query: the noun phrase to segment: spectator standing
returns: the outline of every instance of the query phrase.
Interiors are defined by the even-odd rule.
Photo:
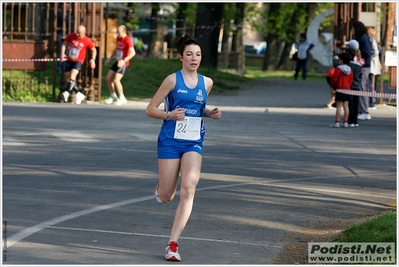
[[[365,64],[364,59],[362,59],[361,53],[359,49],[359,44],[356,40],[352,39],[352,40],[345,42],[346,45],[351,48],[355,50],[356,52],[355,57],[354,55],[353,61],[358,63],[363,66]]]
[[[334,108],[335,106],[335,96],[336,92],[335,92],[334,88],[331,87],[331,79],[335,71],[335,67],[336,67],[339,65],[338,60],[338,55],[335,55],[333,61],[333,68],[328,72],[326,76],[326,80],[331,89],[331,93],[329,102],[326,105],[327,108]]]
[[[375,92],[376,78],[381,75],[381,69],[380,56],[379,47],[375,38],[376,38],[376,32],[374,28],[372,27],[368,27],[367,30],[372,42],[372,51],[373,51],[371,59],[369,79],[369,91],[371,92]],[[369,109],[375,109],[374,97],[369,97]]]
[[[306,40],[306,35],[307,34],[303,33],[300,36],[300,40],[296,45],[297,51],[297,55],[295,72],[294,77],[296,81],[298,77],[298,73],[302,70],[302,76],[303,80],[306,80],[307,74],[307,65],[309,52],[314,46],[315,45]]]
[[[363,69],[362,74],[360,85],[360,92],[369,92],[370,85],[369,84],[369,79],[371,62],[372,52],[372,45],[368,34],[367,29],[363,23],[359,21],[352,22],[352,34],[359,44],[359,48],[361,56],[364,61]],[[369,111],[369,97],[365,97],[361,96],[359,99],[359,111],[358,120],[370,120],[371,118]]]
[[[328,84],[331,88],[331,92],[330,99],[326,105],[327,108],[333,108],[333,106],[335,103],[335,93],[336,93],[334,89],[332,88],[330,84],[332,76],[333,76],[335,69],[335,67],[334,67],[327,73],[326,78]]]
[[[140,59],[143,55],[143,44],[144,44],[142,39],[140,36],[135,44],[135,48],[138,55],[139,58],[140,56]]]
[[[360,90],[360,84],[362,73],[362,65],[358,62],[354,61],[356,54],[357,51],[351,47],[349,47],[345,50],[350,54],[351,60],[348,65],[349,65],[353,73],[353,80],[352,84],[350,88],[351,90],[358,91]],[[350,95],[349,104],[349,116],[348,121],[349,127],[357,127],[359,126],[358,121],[358,112],[359,100],[359,96],[354,95]]]
[[[351,69],[348,65],[351,61],[351,57],[347,51],[338,55],[339,59],[339,63],[340,65],[336,67],[334,72],[331,78],[331,87],[335,90],[339,89],[346,90],[350,90],[353,80],[353,73]],[[337,128],[342,127],[346,128],[349,127],[348,121],[349,115],[349,105],[350,95],[339,92],[336,92],[335,97],[336,105],[336,109],[335,122],[330,127]],[[342,107],[344,110],[344,119],[342,125],[340,123],[341,111]]]

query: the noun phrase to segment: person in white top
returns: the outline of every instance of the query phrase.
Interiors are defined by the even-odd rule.
[[[372,56],[370,65],[369,84],[369,91],[371,92],[375,92],[376,76],[382,75],[381,74],[381,64],[379,58],[379,51],[377,42],[375,38],[376,36],[376,31],[373,27],[369,27],[368,26],[367,31],[371,38],[372,44]],[[370,96],[369,105],[369,109],[375,109],[374,98]]]
[[[306,35],[307,34],[303,33],[300,36],[300,40],[296,45],[297,50],[298,48],[297,54],[296,67],[294,76],[295,80],[297,80],[299,72],[302,68],[302,76],[303,80],[306,80],[307,74],[307,70],[308,54],[309,50],[313,48],[314,44],[306,40]]]

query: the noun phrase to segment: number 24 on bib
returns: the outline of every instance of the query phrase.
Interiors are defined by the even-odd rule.
[[[191,140],[195,141],[200,139],[200,135],[201,123],[202,118],[200,117],[188,117],[186,116],[184,120],[180,121],[176,121],[175,131],[174,136],[174,138],[179,139],[187,140]]]

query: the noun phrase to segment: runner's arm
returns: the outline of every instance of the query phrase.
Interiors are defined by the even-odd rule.
[[[222,114],[222,112],[217,108],[215,108],[211,110],[206,107],[204,111],[204,117],[212,118],[216,120],[220,119]],[[212,79],[208,77],[204,77],[205,79],[205,85],[208,96],[209,95],[212,89],[213,85],[213,81]]]
[[[217,108],[215,108],[211,110],[207,108],[205,108],[204,115],[202,116],[206,117],[211,118],[215,120],[217,120],[221,118],[222,114],[222,112]]]
[[[97,55],[97,51],[95,47],[94,46],[91,50],[92,54],[91,52],[92,58],[94,61],[94,63]]]
[[[66,47],[67,43],[65,41],[62,43],[61,50],[60,61],[63,62],[64,60],[65,53],[66,51]]]
[[[114,57],[116,56],[116,53],[117,49],[115,48],[110,57],[105,60],[104,64],[107,65],[108,65],[109,61]]]
[[[114,50],[109,58],[106,59],[109,60],[115,57],[116,55],[116,53],[117,49],[114,49]]]
[[[133,58],[136,54],[136,52],[133,46],[129,48],[129,52],[128,55],[124,58],[122,59],[126,62]]]
[[[146,115],[153,118],[160,119],[167,119],[167,115],[165,111],[159,109],[160,104],[162,103],[167,96],[173,89],[176,82],[176,75],[174,74],[169,74],[164,80],[151,100],[146,109]],[[171,115],[169,112],[169,119]]]

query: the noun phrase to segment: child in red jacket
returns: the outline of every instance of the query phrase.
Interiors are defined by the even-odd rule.
[[[338,55],[339,59],[339,63],[340,65],[336,67],[334,72],[331,78],[331,86],[334,90],[341,89],[346,90],[350,90],[353,80],[353,73],[351,69],[348,65],[351,60],[350,53],[344,52]],[[344,110],[344,121],[342,127],[347,128],[348,126],[349,109],[349,105],[350,95],[338,92],[337,91],[335,97],[336,105],[336,109],[335,122],[330,126],[336,128],[341,127],[340,122],[341,110],[342,106]]]
[[[335,107],[335,89],[334,91],[332,87],[331,89],[331,96],[329,101],[326,105],[327,108],[331,108]],[[327,82],[330,86],[331,88],[331,79],[335,70],[335,67],[334,67],[327,73],[326,78]]]
[[[338,59],[338,55],[335,55],[333,61],[333,68],[327,73],[326,78],[327,82],[331,89],[331,96],[329,101],[326,105],[327,108],[334,108],[336,107],[335,98],[335,91],[331,86],[331,79],[334,73],[335,69],[339,64]]]

